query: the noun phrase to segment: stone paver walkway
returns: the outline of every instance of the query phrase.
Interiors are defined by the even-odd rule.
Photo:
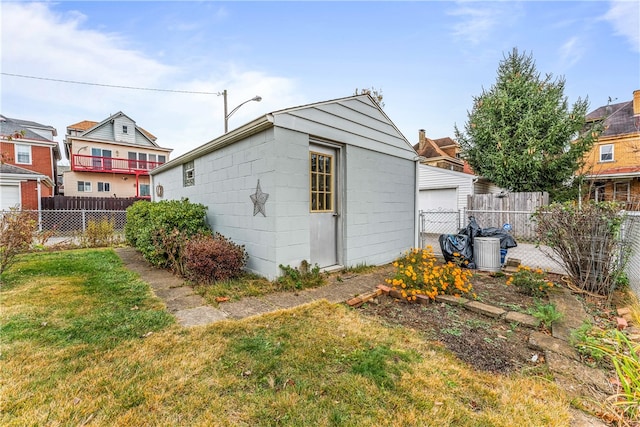
[[[325,299],[333,303],[343,302],[355,296],[374,289],[377,284],[370,281],[356,280],[349,280],[357,276],[342,275],[342,282],[327,285],[322,287],[294,292],[282,292],[259,297],[248,297],[238,301],[225,303],[218,308],[207,305],[205,300],[199,295],[195,294],[190,286],[185,285],[183,280],[167,271],[153,267],[133,248],[125,247],[115,249],[125,265],[128,269],[137,273],[149,284],[155,295],[164,301],[168,311],[175,316],[179,324],[186,327],[204,325],[227,319],[239,319],[297,306],[318,300]]]

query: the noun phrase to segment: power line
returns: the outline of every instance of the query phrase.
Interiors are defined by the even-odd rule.
[[[219,92],[188,91],[182,90],[161,89],[153,88],[147,88],[128,86],[93,83],[50,78],[24,75],[2,72],[0,74],[8,76],[24,78],[30,79],[50,81],[73,84],[78,84],[91,86],[95,86],[124,89],[148,91],[165,92],[189,94],[214,95],[220,96],[223,93]]]

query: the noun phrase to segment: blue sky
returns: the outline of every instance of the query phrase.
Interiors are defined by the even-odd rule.
[[[474,96],[494,84],[499,61],[514,47],[533,55],[539,72],[566,78],[565,94],[571,104],[579,97],[588,97],[593,110],[610,99],[620,102],[632,99],[632,92],[640,87],[640,2],[636,1],[418,2],[176,2],[154,1],[120,2],[5,2],[1,2],[1,69],[3,73],[113,85],[218,93],[227,88],[230,108],[259,94],[264,101],[245,104],[230,120],[231,130],[269,111],[352,95],[356,88],[373,87],[383,92],[386,113],[410,142],[417,142],[418,129],[425,129],[429,138],[453,137],[454,124],[463,127]],[[1,113],[9,117],[31,120],[56,127],[61,142],[68,125],[84,120],[100,121],[121,110],[157,137],[159,145],[174,149],[173,158],[220,135],[224,129],[222,96],[131,90],[71,84],[0,75]]]

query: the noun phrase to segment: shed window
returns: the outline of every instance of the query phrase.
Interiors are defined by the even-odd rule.
[[[123,125],[122,128],[122,130],[123,134],[127,134],[128,133],[128,129],[127,125]]]
[[[310,152],[310,208],[311,212],[327,212],[333,210],[333,156],[315,152]]]
[[[614,160],[614,148],[612,144],[606,144],[608,145],[604,145],[600,146],[600,162],[609,162]]]
[[[184,164],[183,165],[183,187],[192,186],[195,184],[195,174],[194,161],[191,161]]]
[[[16,164],[31,164],[31,146],[27,145],[15,144],[16,158]]]

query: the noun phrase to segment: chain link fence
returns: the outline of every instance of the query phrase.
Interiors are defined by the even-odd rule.
[[[492,211],[466,210],[456,211],[420,211],[420,243],[423,248],[430,245],[436,255],[443,256],[438,239],[441,234],[456,234],[468,225],[469,217],[473,216],[481,228],[501,228],[506,224],[510,225],[510,233],[517,242],[517,247],[508,249],[506,257],[519,260],[521,264],[544,269],[555,273],[566,274],[565,270],[551,248],[535,244],[535,230],[536,225],[532,218],[533,212],[521,211]],[[625,212],[626,217],[621,229],[621,239],[620,256],[626,257],[625,270],[631,287],[637,295],[640,295],[640,212]]]
[[[36,221],[38,234],[37,239],[41,244],[48,245],[53,245],[61,243],[78,243],[81,238],[92,224],[97,224],[108,222],[116,235],[123,236],[126,222],[126,211],[120,210],[44,210],[20,211],[11,210],[7,211],[0,211],[0,216],[9,215],[15,215],[21,212],[29,213],[29,217]]]

